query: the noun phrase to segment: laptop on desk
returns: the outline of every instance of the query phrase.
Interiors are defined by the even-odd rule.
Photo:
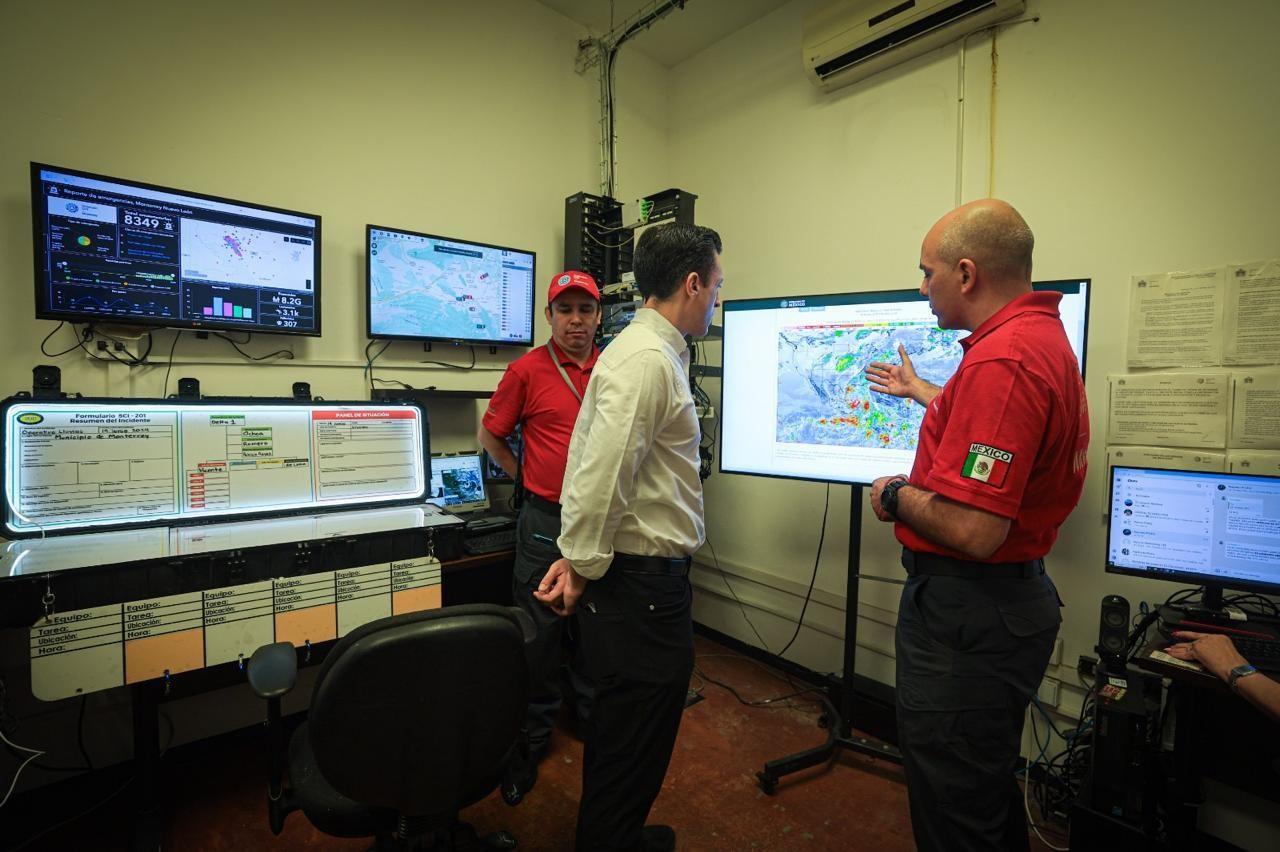
[[[482,458],[478,451],[441,456],[433,456],[431,462],[432,478],[428,502],[441,507],[465,521],[465,534],[475,535],[510,528],[516,523],[513,515],[492,511],[483,475]]]

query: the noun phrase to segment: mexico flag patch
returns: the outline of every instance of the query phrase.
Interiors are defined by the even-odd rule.
[[[962,476],[984,482],[995,487],[1001,487],[1005,480],[1009,467],[1013,460],[1012,453],[979,443],[972,443],[962,471]]]

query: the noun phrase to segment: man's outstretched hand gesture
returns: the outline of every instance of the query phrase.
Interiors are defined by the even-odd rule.
[[[873,362],[866,368],[865,373],[872,390],[876,392],[902,398],[910,398],[923,405],[928,405],[941,389],[919,377],[903,345],[899,343],[898,350],[902,363],[897,365],[881,362]]]

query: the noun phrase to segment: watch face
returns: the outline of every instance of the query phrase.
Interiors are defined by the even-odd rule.
[[[1230,687],[1235,688],[1238,680],[1257,671],[1253,665],[1249,664],[1246,664],[1235,667],[1229,672],[1228,684]]]

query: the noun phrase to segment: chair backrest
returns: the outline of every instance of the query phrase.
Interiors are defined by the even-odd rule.
[[[309,718],[310,743],[319,771],[336,791],[356,801],[395,810],[406,817],[433,816],[453,812],[482,798],[498,786],[503,764],[522,727],[527,700],[528,680],[522,626],[512,609],[489,605],[467,605],[390,617],[366,624],[344,637],[327,656],[314,687]]]

